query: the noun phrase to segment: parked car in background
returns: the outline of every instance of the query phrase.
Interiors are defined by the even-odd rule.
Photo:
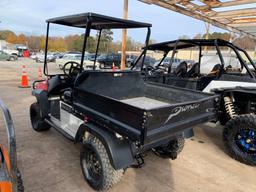
[[[87,55],[88,59],[88,60],[93,61],[95,60],[95,55],[96,54],[92,53]],[[99,55],[98,53],[97,57],[101,56]]]
[[[63,69],[64,65],[69,62],[73,62],[80,63],[82,55],[81,53],[67,53],[69,54],[65,54],[61,59],[56,59],[56,63],[58,64],[60,69]],[[84,59],[84,69],[93,69],[94,61],[94,59],[95,55],[93,54],[85,54]],[[96,69],[99,69],[99,64],[97,63],[95,64]]]
[[[156,59],[152,57],[148,56],[145,57],[144,65],[143,63],[144,69],[147,65],[149,68],[154,68],[154,64],[156,63]],[[137,63],[135,67],[135,69],[139,69],[137,70],[141,69],[141,65],[142,61],[143,58],[141,57],[139,61]]]
[[[0,60],[11,61],[17,60],[18,58],[18,56],[16,55],[12,55],[7,53],[3,51],[0,51]]]
[[[100,55],[97,59],[97,63],[99,64],[101,70],[102,69],[110,69],[112,66],[114,62],[115,67],[120,68],[121,62],[121,54],[118,54],[112,53],[110,54],[104,54]]]
[[[136,55],[131,54],[127,54],[126,57],[126,66],[129,67],[133,64],[137,57]]]
[[[3,49],[2,51],[10,55],[13,55],[18,56],[19,54],[18,50],[12,49]]]
[[[177,67],[183,60],[182,60],[178,58],[174,58],[172,62],[171,61],[171,57],[166,57],[161,64],[161,66],[166,67],[166,68],[171,67],[171,70],[174,71]],[[159,60],[154,63],[154,67],[157,67],[161,60]]]
[[[48,55],[47,53],[47,62],[55,62],[56,61],[56,57],[53,53],[49,53]],[[42,63],[43,63],[45,59],[45,56],[42,54],[41,54],[37,56],[35,60],[37,61],[35,62]]]
[[[115,67],[120,68],[121,64],[121,54],[119,53],[112,53],[110,54],[103,54],[97,57],[97,63],[99,63],[101,69],[110,69],[112,66],[114,62],[115,66]],[[138,56],[132,55],[126,55],[126,67],[130,67],[134,61],[137,57]]]
[[[66,53],[55,52],[57,53],[53,53],[53,54],[56,58],[57,59],[61,59],[65,54]]]

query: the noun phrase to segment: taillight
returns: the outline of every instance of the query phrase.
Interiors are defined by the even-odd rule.
[[[40,82],[35,85],[35,89],[41,90],[48,91],[48,79],[47,79],[44,81]]]

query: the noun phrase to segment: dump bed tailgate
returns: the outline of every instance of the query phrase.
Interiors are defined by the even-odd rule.
[[[216,104],[215,99],[218,96],[208,96],[208,97],[193,102],[185,103],[180,104],[167,107],[164,107],[147,111],[147,120],[145,123],[145,134],[144,143],[147,144],[156,142],[167,139],[167,138],[180,133],[196,125],[207,122],[216,118],[216,114],[215,107]]]

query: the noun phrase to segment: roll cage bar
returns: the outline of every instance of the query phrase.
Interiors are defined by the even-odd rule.
[[[81,13],[83,14],[78,14],[74,15],[59,17],[46,20],[47,24],[46,41],[45,46],[44,69],[44,74],[47,76],[52,76],[48,74],[47,59],[48,46],[50,23],[68,26],[72,27],[83,28],[85,29],[84,36],[83,46],[82,51],[82,55],[80,65],[80,73],[82,72],[83,68],[84,58],[85,52],[87,45],[87,40],[90,35],[91,29],[99,31],[99,35],[98,37],[95,55],[94,62],[93,70],[95,70],[96,59],[98,54],[99,47],[102,31],[102,30],[107,29],[118,29],[145,28],[147,29],[147,33],[145,43],[145,51],[148,44],[150,38],[151,30],[152,25],[148,23],[137,22],[137,21],[121,19],[113,17],[98,14],[94,13]],[[145,55],[143,58],[143,63],[145,59]]]
[[[160,61],[157,66],[160,66],[161,64],[167,56],[170,51],[173,51],[172,54],[170,62],[170,66],[168,72],[169,74],[171,69],[175,54],[178,49],[182,49],[195,47],[198,46],[199,48],[199,66],[201,66],[202,48],[204,46],[206,46],[215,47],[216,49],[221,62],[222,69],[224,69],[225,63],[221,51],[220,47],[226,46],[227,47],[231,48],[235,53],[240,63],[243,67],[245,67],[249,74],[252,78],[255,78],[255,76],[251,71],[243,59],[239,51],[243,53],[247,58],[252,66],[256,71],[256,67],[254,63],[246,51],[242,49],[227,41],[220,39],[211,39],[207,40],[201,39],[194,39],[190,40],[186,39],[180,39],[175,41],[170,41],[164,42],[148,45],[147,50],[158,51],[163,51],[164,53],[163,57]],[[143,51],[134,64],[131,69],[132,69],[137,65],[138,61],[145,52],[143,47]],[[143,66],[140,67],[143,68]]]

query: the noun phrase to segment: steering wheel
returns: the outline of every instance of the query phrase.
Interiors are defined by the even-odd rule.
[[[154,75],[154,71],[157,70],[153,67],[151,66],[147,66],[142,69],[142,74],[146,74],[147,72],[147,75],[152,76]]]
[[[77,75],[80,71],[80,64],[76,62],[71,61],[69,62],[68,62],[64,65],[63,70],[64,74],[70,77],[73,77]]]

